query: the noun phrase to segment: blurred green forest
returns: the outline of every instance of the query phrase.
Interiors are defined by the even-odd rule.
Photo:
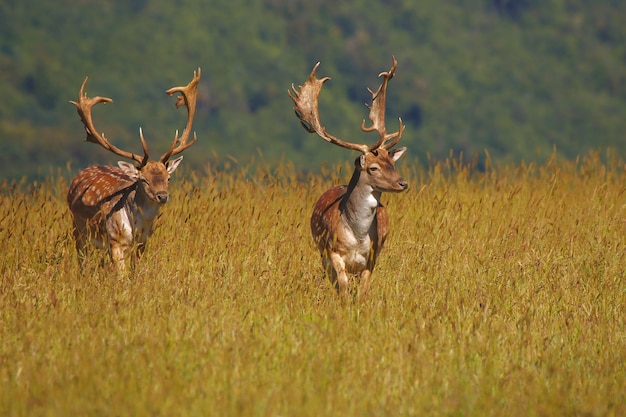
[[[175,99],[165,95],[165,89],[190,82],[194,68],[203,68],[195,127],[199,142],[185,153],[185,167],[204,171],[253,160],[269,163],[291,161],[303,171],[317,170],[324,161],[335,163],[355,156],[306,133],[295,118],[287,91],[291,84],[302,85],[315,63],[321,61],[318,75],[333,78],[324,88],[319,105],[323,124],[335,135],[351,141],[368,142],[376,139],[360,131],[361,120],[367,116],[368,89],[378,87],[377,74],[389,68],[392,54],[398,58],[398,70],[389,87],[387,118],[391,131],[401,116],[407,126],[402,143],[409,148],[409,157],[423,162],[448,156],[450,152],[484,156],[486,148],[492,160],[504,163],[545,159],[555,147],[563,158],[572,158],[597,148],[612,148],[622,158],[626,153],[626,2],[613,0],[486,0],[470,2],[454,0],[357,0],[349,2],[306,0],[166,0],[59,0],[47,2],[2,0],[0,10],[0,177],[37,179],[51,172],[50,167],[70,167],[72,173],[93,163],[113,163],[120,158],[84,141],[84,130],[72,104],[85,77],[89,75],[88,95],[113,97],[114,103],[94,109],[95,124],[116,146],[141,153],[138,130],[141,125],[154,157],[165,151],[176,130],[184,127],[186,111],[174,109]]]

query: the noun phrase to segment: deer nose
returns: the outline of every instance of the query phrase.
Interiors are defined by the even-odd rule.
[[[158,192],[156,195],[157,201],[162,204],[166,203],[168,200],[168,193],[166,192]]]
[[[399,183],[400,187],[404,190],[406,190],[408,187],[408,182],[404,180],[401,180]]]

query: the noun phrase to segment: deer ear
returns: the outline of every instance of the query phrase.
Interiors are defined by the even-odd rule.
[[[132,164],[128,162],[124,161],[118,161],[118,166],[128,175],[134,178],[136,178],[137,177],[139,172],[136,167]]]
[[[166,167],[169,174],[172,174],[176,169],[182,160],[183,158],[183,156],[181,156],[171,161],[169,161],[166,163]]]
[[[400,147],[402,148],[398,148],[391,151],[389,153],[392,158],[394,162],[400,159],[400,157],[404,154],[407,149],[406,147]]]
[[[366,166],[365,165],[366,160],[365,155],[360,155],[355,161],[357,166],[362,169]]]

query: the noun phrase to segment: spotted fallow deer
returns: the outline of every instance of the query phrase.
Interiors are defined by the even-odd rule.
[[[347,293],[350,276],[360,277],[362,294],[367,292],[371,275],[380,252],[389,232],[389,222],[386,210],[380,201],[382,192],[402,192],[408,188],[408,184],[395,169],[395,162],[405,153],[406,147],[390,150],[401,138],[405,126],[399,118],[399,131],[387,134],[385,124],[386,89],[389,81],[394,75],[398,63],[394,57],[391,69],[378,75],[384,79],[376,92],[369,90],[372,96],[372,105],[367,105],[372,126],[367,127],[364,119],[360,129],[365,132],[377,131],[379,138],[373,145],[369,145],[346,142],[329,134],[320,122],[318,106],[319,95],[322,87],[329,77],[318,79],[316,73],[319,63],[315,65],[307,81],[297,91],[293,84],[289,95],[295,104],[294,111],[308,133],[315,133],[328,142],[345,148],[360,151],[361,155],[356,158],[354,172],[348,185],[334,187],[325,192],[315,204],[310,223],[313,237],[320,252],[325,270],[340,293]]]
[[[147,239],[153,230],[153,223],[161,206],[169,200],[168,185],[170,177],[182,160],[182,156],[170,161],[171,157],[180,153],[194,144],[197,139],[195,132],[193,138],[189,141],[196,106],[197,88],[201,73],[199,68],[190,83],[184,87],[175,87],[165,91],[169,96],[179,93],[176,104],[177,108],[183,105],[187,108],[188,112],[186,125],[181,136],[176,132],[170,147],[157,161],[149,160],[148,147],[140,128],[140,138],[144,153],[143,157],[120,149],[110,143],[103,133],[98,133],[92,119],[92,108],[99,103],[110,103],[112,99],[98,96],[90,99],[84,91],[87,81],[87,77],[80,88],[78,102],[70,101],[76,107],[87,134],[86,141],[98,144],[116,155],[133,160],[137,165],[124,161],[119,161],[117,166],[91,166],[78,173],[71,183],[66,197],[73,219],[73,233],[80,262],[82,267],[85,260],[85,248],[89,240],[98,248],[107,250],[112,261],[118,271],[125,271],[125,260],[131,248],[136,248],[135,258],[140,256],[144,251]]]

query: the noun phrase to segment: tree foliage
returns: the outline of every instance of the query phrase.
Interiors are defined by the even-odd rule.
[[[343,3],[326,0],[266,0],[251,3],[240,0],[116,1],[60,0],[53,2],[22,2],[6,0],[0,6],[0,174],[6,178],[43,175],[48,165],[61,166],[69,162],[77,169],[93,163],[111,162],[112,156],[97,147],[82,143],[83,129],[68,99],[74,99],[85,76],[89,76],[88,94],[112,97],[115,103],[95,109],[96,125],[121,147],[139,150],[138,128],[142,125],[151,149],[160,154],[184,122],[182,111],[176,111],[164,89],[188,83],[195,68],[202,67],[201,91],[195,125],[200,140],[185,156],[185,165],[200,169],[207,164],[219,166],[226,157],[244,162],[257,154],[269,162],[285,158],[306,170],[316,170],[323,161],[333,162],[353,157],[302,130],[292,113],[292,104],[286,93],[291,84],[302,84],[316,61],[322,61],[318,74],[333,77],[323,90],[319,108],[328,131],[354,141],[373,141],[358,128],[366,114],[367,88],[377,88],[377,74],[389,67],[392,54],[399,60],[397,75],[389,86],[388,123],[400,115],[408,126],[403,142],[414,157],[445,157],[449,152],[480,153],[486,148],[494,160],[509,161],[544,159],[555,145],[566,158],[584,154],[591,148],[611,147],[622,154],[626,151],[626,27],[622,23],[626,5],[617,1],[547,0],[485,0],[481,2],[386,0]]]

